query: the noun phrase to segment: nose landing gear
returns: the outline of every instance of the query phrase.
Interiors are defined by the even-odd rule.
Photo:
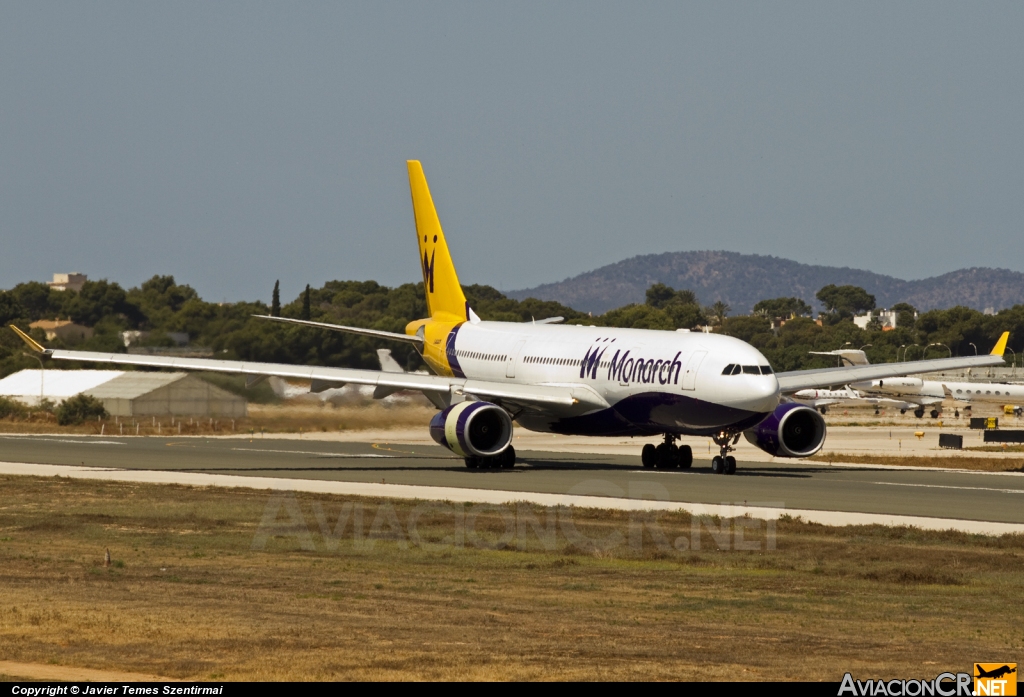
[[[671,434],[665,434],[663,443],[656,446],[652,444],[646,444],[642,450],[642,463],[645,468],[672,469],[678,468],[687,469],[691,467],[693,459],[692,450],[689,445],[675,446],[678,436]]]
[[[734,474],[736,470],[736,459],[728,453],[734,450],[734,446],[739,441],[740,433],[732,434],[728,432],[721,432],[712,436],[713,441],[720,447],[720,456],[715,456],[712,460],[712,471],[716,474]]]

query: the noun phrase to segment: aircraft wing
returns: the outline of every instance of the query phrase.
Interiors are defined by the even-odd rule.
[[[50,349],[46,349],[18,329],[12,326],[28,346],[45,358],[63,360],[172,369],[182,371],[205,371],[244,375],[252,377],[272,376],[313,381],[313,391],[319,391],[316,387],[339,387],[347,383],[382,388],[384,394],[399,390],[421,391],[429,396],[461,396],[465,394],[521,408],[544,410],[545,406],[578,407],[583,411],[608,407],[608,402],[586,385],[523,385],[425,374],[254,362]]]
[[[1001,349],[999,354],[994,354],[905,362],[867,365],[785,372],[776,373],[782,393],[791,393],[802,389],[823,388],[833,385],[845,384],[938,371],[1004,365]],[[1005,341],[999,342],[1005,347]]]

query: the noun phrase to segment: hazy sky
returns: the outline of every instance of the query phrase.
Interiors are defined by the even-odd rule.
[[[34,2],[0,2],[0,288],[73,270],[134,285],[154,274],[172,274],[210,300],[267,299],[277,277],[285,299],[329,279],[375,279],[391,285],[420,279],[404,160],[422,159],[462,280],[513,289],[556,280],[640,253],[722,248],[919,278],[967,266],[995,266],[1024,271],[1024,3],[852,2],[487,3]]]

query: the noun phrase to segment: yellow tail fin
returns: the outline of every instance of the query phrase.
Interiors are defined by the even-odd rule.
[[[999,356],[1003,356],[1008,342],[1009,333],[1008,331],[1003,333],[989,355]]]
[[[460,285],[432,199],[420,161],[408,161],[407,165],[419,248],[419,254],[424,280],[426,300],[429,314],[434,320],[465,321],[469,319],[467,302]]]

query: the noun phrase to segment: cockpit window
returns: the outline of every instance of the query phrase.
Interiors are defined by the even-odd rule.
[[[769,375],[773,374],[773,371],[771,367],[767,365],[762,365],[764,366],[760,366],[761,374],[764,375]]]
[[[759,375],[760,371],[758,366],[750,366],[744,365],[746,366],[742,366],[742,372],[745,374],[750,374]]]
[[[735,364],[728,364],[724,369],[722,372],[722,375],[731,375],[733,370],[735,366]]]

